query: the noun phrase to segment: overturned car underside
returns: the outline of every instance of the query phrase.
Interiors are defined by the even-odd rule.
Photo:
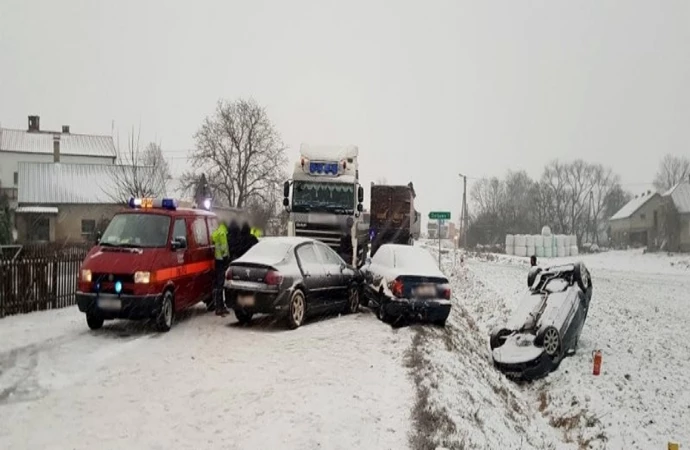
[[[587,314],[592,293],[590,274],[582,262],[543,269],[534,266],[528,276],[528,290],[504,327],[492,331],[489,342],[494,366],[511,378],[524,379],[533,379],[547,374],[559,365],[564,356],[575,352],[577,345]]]

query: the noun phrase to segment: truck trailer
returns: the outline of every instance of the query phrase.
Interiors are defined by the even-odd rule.
[[[407,244],[411,245],[415,238],[419,237],[421,215],[414,209],[414,200],[416,195],[412,182],[407,185],[381,185],[371,184],[370,201],[370,228],[371,250],[372,257],[381,245],[388,243]]]
[[[289,213],[288,226],[288,235],[308,237],[318,240],[328,245],[343,256],[346,261],[356,267],[361,267],[364,263],[368,250],[368,230],[363,225],[362,215],[364,191],[359,182],[358,147],[353,145],[343,146],[329,146],[302,144],[300,148],[300,156],[294,167],[292,178],[284,183],[284,196],[283,203]],[[342,255],[342,240],[348,233],[351,237],[352,255]]]

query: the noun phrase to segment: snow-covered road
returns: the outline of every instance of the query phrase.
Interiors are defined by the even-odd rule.
[[[309,322],[296,331],[288,331],[264,318],[250,328],[237,327],[233,315],[221,320],[199,307],[186,314],[169,333],[157,334],[147,324],[122,321],[109,322],[98,333],[87,329],[83,316],[74,308],[3,318],[0,334],[0,448],[59,449],[103,448],[352,449],[401,449],[408,448],[409,416],[415,390],[401,361],[413,335],[407,329],[393,330],[377,321],[370,312]]]

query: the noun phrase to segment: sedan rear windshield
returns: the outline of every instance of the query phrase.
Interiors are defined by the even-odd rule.
[[[103,234],[100,241],[100,245],[106,246],[137,247],[153,248],[166,246],[170,224],[170,217],[165,215],[137,213],[132,213],[128,214],[121,214],[115,215]]]
[[[413,247],[395,248],[394,255],[394,267],[410,270],[418,270],[422,271],[429,270],[437,270],[437,264],[433,257],[425,250]]]
[[[242,258],[244,260],[259,260],[270,259],[276,261],[280,261],[285,258],[292,246],[291,244],[277,240],[269,238],[259,242],[250,249]]]

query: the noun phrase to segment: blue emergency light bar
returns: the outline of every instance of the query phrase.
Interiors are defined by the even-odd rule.
[[[330,174],[337,175],[338,173],[339,166],[337,162],[329,162],[325,163],[321,162],[310,162],[309,170],[310,168],[310,173],[315,174],[326,174],[326,175]]]
[[[145,209],[156,208],[160,208],[170,210],[176,210],[178,205],[176,200],[171,198],[156,199],[152,198],[137,198],[131,197],[128,203],[129,207],[134,209],[139,208]]]

